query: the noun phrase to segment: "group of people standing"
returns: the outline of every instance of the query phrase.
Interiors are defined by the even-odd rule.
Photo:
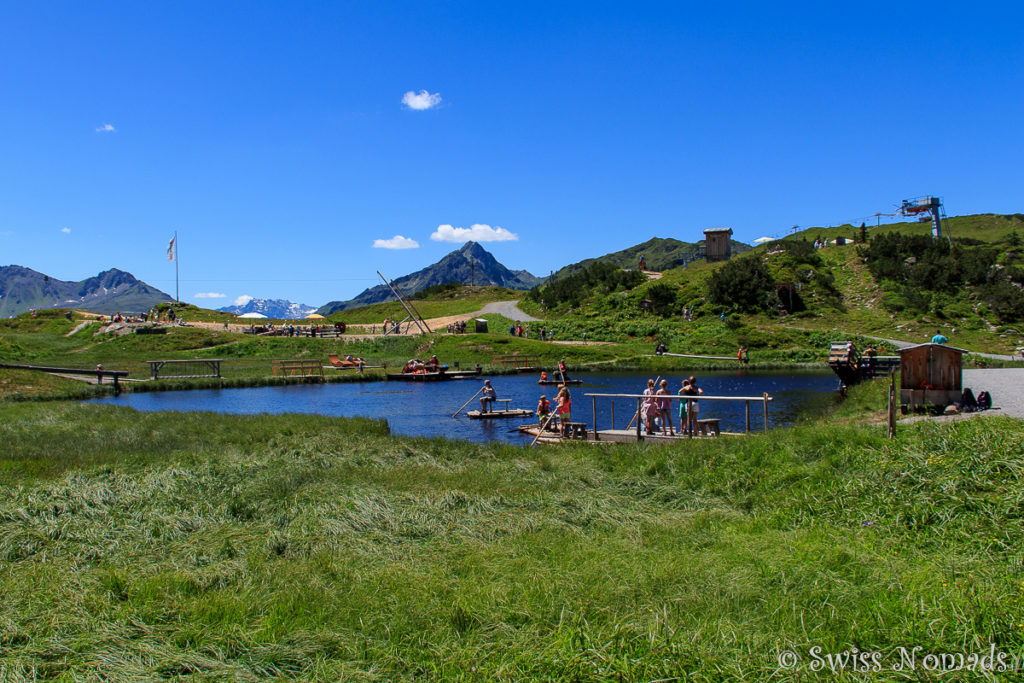
[[[666,435],[674,436],[676,432],[673,421],[671,392],[669,388],[668,380],[662,379],[659,385],[654,379],[650,379],[643,393],[644,397],[641,407],[641,414],[646,434],[660,433]],[[698,386],[696,377],[692,376],[683,381],[677,395],[685,399],[678,402],[679,434],[696,434],[699,411],[699,400],[694,400],[705,392]]]

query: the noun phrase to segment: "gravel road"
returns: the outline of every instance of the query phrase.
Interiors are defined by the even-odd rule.
[[[963,387],[970,387],[976,396],[982,391],[988,391],[993,397],[993,407],[1000,409],[995,413],[1024,419],[1024,368],[1005,368],[1003,369],[969,369],[963,371]]]
[[[517,306],[517,301],[501,301],[487,304],[481,309],[480,313],[492,313],[497,314],[518,322],[525,322],[536,321],[540,319],[532,317],[520,310]]]

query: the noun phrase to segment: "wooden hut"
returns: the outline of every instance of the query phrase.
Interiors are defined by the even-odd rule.
[[[935,343],[926,343],[900,350],[901,386],[901,406],[912,408],[919,406],[945,406],[960,400],[962,393],[962,356],[968,351]]]
[[[733,233],[732,228],[717,228],[713,229],[705,229],[703,232],[705,236],[706,248],[706,260],[710,262],[724,260],[729,260],[731,256],[731,244],[730,240]]]

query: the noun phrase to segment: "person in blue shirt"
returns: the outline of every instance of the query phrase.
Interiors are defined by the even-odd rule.
[[[935,335],[931,338],[931,342],[937,344],[946,344],[948,340],[947,337],[942,334],[940,330],[936,330]]]

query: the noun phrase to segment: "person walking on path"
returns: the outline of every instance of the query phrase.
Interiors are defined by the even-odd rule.
[[[937,329],[935,335],[931,339],[931,343],[945,345],[948,341],[947,337],[942,334],[940,330]]]
[[[484,380],[484,386],[482,390],[482,395],[480,399],[481,407],[482,405],[481,413],[485,413],[489,412],[490,404],[496,400],[496,393],[489,380],[490,379]]]

